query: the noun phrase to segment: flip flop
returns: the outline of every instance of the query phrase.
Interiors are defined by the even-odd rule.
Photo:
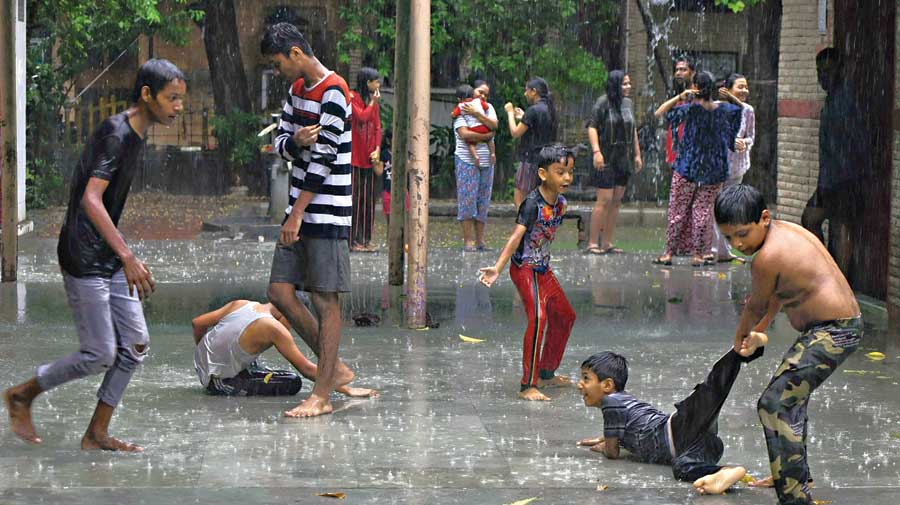
[[[672,265],[672,260],[670,256],[668,260],[663,260],[664,256],[660,256],[658,257],[653,259],[652,262],[654,264],[664,265],[668,266]]]
[[[712,265],[716,264],[714,259],[709,259],[704,257],[699,261],[692,259],[691,264],[691,266],[696,267],[700,267],[705,266]]]
[[[608,254],[610,250],[608,249],[603,249],[598,246],[594,246],[587,249],[586,250],[587,254],[598,255],[604,255]]]
[[[624,250],[620,248],[613,245],[611,245],[607,250],[608,253],[613,254],[621,254],[625,252]]]

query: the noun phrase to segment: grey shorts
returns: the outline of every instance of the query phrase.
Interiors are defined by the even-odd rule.
[[[291,283],[299,290],[311,292],[332,293],[350,292],[351,288],[349,248],[347,239],[333,239],[303,237],[291,246],[284,246],[279,242],[276,247],[273,259],[269,283]]]

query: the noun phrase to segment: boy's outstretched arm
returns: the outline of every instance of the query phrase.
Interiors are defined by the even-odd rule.
[[[775,296],[775,290],[777,285],[778,273],[776,269],[772,267],[772,262],[765,253],[760,252],[751,264],[752,284],[752,289],[750,298],[742,311],[734,342],[735,349],[740,349],[743,340],[749,337],[750,331],[757,327],[768,314],[770,307],[770,302]]]
[[[620,451],[619,448],[618,438],[606,438],[602,443],[602,451],[596,451],[601,452],[609,459],[618,459]],[[597,446],[593,446],[592,450],[596,450]]]
[[[527,229],[524,225],[516,224],[512,234],[501,252],[497,262],[493,267],[486,267],[479,269],[479,279],[481,283],[490,288],[496,280],[508,261],[509,261],[522,239]]]

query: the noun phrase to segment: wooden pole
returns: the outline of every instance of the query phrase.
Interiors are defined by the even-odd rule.
[[[427,248],[429,181],[430,88],[431,71],[430,64],[430,15],[431,9],[429,0],[412,0],[410,20],[410,49],[409,150],[410,217],[409,222],[409,256],[407,267],[407,290],[406,321],[409,328],[422,328],[426,326],[427,286]],[[404,202],[397,202],[398,207]]]
[[[16,66],[15,35],[16,29],[15,0],[2,0],[0,7],[0,173],[0,186],[2,194],[2,238],[0,244],[2,259],[2,282],[14,282],[17,276],[17,233],[18,229],[17,178],[17,154],[16,150],[17,134],[16,95]]]
[[[407,178],[408,127],[409,123],[408,119],[410,24],[410,0],[398,0],[396,7],[396,31],[394,85],[393,141],[392,150],[393,160],[392,169],[391,206],[388,238],[389,252],[389,285],[402,286],[404,279],[404,244],[403,235],[406,218],[405,206],[407,190],[406,182]]]

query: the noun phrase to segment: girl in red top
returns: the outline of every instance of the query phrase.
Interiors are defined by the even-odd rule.
[[[380,76],[376,69],[365,67],[358,72],[356,89],[350,93],[350,102],[352,109],[352,147],[351,154],[352,176],[352,200],[351,251],[372,252],[376,249],[370,245],[374,220],[374,203],[375,197],[372,159],[379,159],[378,153],[382,136],[379,105],[380,95]]]

